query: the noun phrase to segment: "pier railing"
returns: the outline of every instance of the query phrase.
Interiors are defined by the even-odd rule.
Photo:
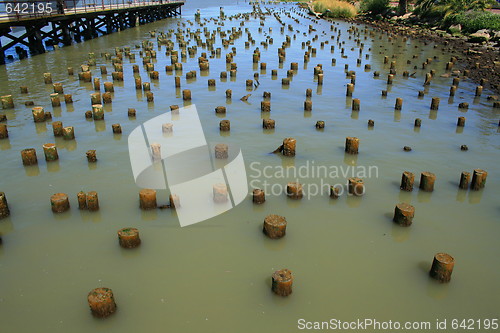
[[[122,0],[29,0],[19,0],[3,1],[0,1],[0,22],[18,21],[30,19],[65,15],[91,13],[94,12],[101,12],[109,10],[115,10],[160,5],[182,1],[158,0],[154,1]]]

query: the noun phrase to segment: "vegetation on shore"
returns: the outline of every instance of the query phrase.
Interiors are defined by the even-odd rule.
[[[443,20],[442,26],[450,30],[450,32],[454,33],[453,27],[460,25],[461,29],[461,32],[468,33],[473,33],[479,30],[486,29],[496,31],[500,31],[500,15],[489,12],[481,11],[469,11],[450,15]]]
[[[495,0],[398,0],[397,7],[391,6],[390,0],[313,0],[308,2],[312,11],[325,17],[336,18],[353,18],[359,14],[375,18],[379,20],[401,18],[402,15],[406,14],[403,18],[410,24],[426,25],[430,27],[435,27],[449,31],[454,34],[461,33],[469,34],[484,29],[492,31],[500,31],[500,15],[485,10],[495,4]],[[407,14],[408,6],[412,7],[413,11]]]
[[[352,4],[346,1],[338,0],[317,0],[313,2],[313,10],[317,13],[321,13],[324,17],[337,18],[351,18],[356,16],[358,11],[356,7]]]

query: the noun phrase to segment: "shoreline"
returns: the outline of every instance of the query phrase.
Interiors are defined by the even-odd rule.
[[[409,26],[397,22],[389,21],[377,21],[364,17],[360,16],[349,21],[349,22],[366,24],[377,29],[407,37],[419,39],[428,42],[434,42],[440,44],[446,52],[456,53],[457,63],[457,70],[460,70],[462,76],[465,69],[469,71],[467,78],[479,85],[483,79],[484,89],[489,89],[496,94],[500,94],[500,53],[497,47],[468,42],[464,37],[453,37],[440,30],[422,29],[421,27]]]
[[[485,45],[474,43],[468,43],[465,36],[455,37],[450,35],[444,31],[424,28],[417,26],[411,26],[395,21],[382,20],[378,21],[362,15],[356,17],[351,19],[336,18],[348,22],[365,24],[379,30],[425,41],[439,43],[445,51],[455,53],[457,59],[456,70],[460,70],[460,77],[466,69],[469,71],[467,78],[479,85],[483,82],[483,88],[491,90],[495,95],[500,95],[500,51],[499,46]],[[300,2],[298,6],[309,10],[311,15],[319,18],[313,10],[310,2]],[[500,97],[491,97],[495,100]],[[327,17],[322,19],[330,20]]]

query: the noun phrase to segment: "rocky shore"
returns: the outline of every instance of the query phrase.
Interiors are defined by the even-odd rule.
[[[458,61],[457,65],[459,70],[469,70],[468,78],[479,84],[482,78],[485,84],[484,88],[493,90],[496,94],[500,94],[500,60],[499,45],[492,42],[485,42],[477,43],[469,42],[472,38],[464,36],[455,36],[442,30],[423,28],[419,26],[411,25],[407,25],[406,21],[399,22],[394,20],[374,20],[368,17],[358,16],[353,22],[366,24],[378,29],[392,33],[422,40],[428,42],[434,42],[443,46],[445,50],[454,53]]]
[[[377,20],[369,16],[358,15],[356,18],[347,20],[354,23],[361,23],[366,24],[380,30],[395,34],[419,39],[429,43],[433,42],[442,45],[445,50],[454,54],[458,61],[457,66],[460,71],[469,70],[468,78],[474,82],[478,83],[482,82],[485,89],[489,89],[500,96],[500,32],[489,32],[483,31],[467,36],[459,34],[451,34],[445,31],[434,28],[428,28],[421,26],[411,18],[411,13],[402,17],[383,20]],[[318,13],[314,13],[310,3],[300,3],[299,6],[310,10],[310,14],[315,15],[318,19]]]

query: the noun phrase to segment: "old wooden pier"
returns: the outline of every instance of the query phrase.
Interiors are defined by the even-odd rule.
[[[31,0],[21,1],[14,0],[10,1],[0,1],[0,35],[5,45],[0,42],[0,64],[5,63],[5,51],[15,46],[20,59],[26,56],[26,52],[20,45],[27,46],[31,54],[37,54],[46,52],[46,46],[62,45],[69,45],[74,41],[78,42],[138,25],[147,23],[181,14],[181,7],[185,1],[151,1],[107,0]],[[25,30],[20,33],[13,33],[14,26]]]

